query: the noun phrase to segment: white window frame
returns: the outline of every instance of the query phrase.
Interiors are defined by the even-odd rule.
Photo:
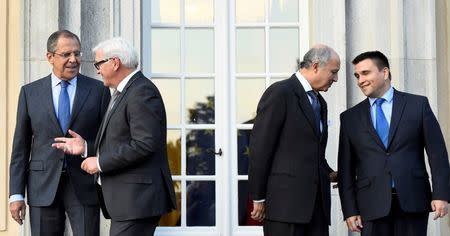
[[[251,129],[253,124],[236,124],[236,77],[255,77],[266,78],[266,87],[270,86],[270,77],[289,77],[292,73],[270,73],[268,63],[269,41],[269,28],[274,27],[282,27],[289,26],[299,28],[299,56],[309,49],[309,0],[299,0],[299,23],[280,24],[276,23],[268,23],[269,0],[265,0],[266,21],[264,23],[240,24],[235,24],[235,0],[224,1],[220,0],[214,0],[214,26],[214,58],[215,62],[213,75],[189,74],[151,74],[151,31],[152,27],[151,20],[151,1],[141,1],[141,47],[142,69],[145,74],[151,77],[172,77],[181,79],[181,100],[184,105],[184,83],[182,78],[189,77],[214,77],[215,85],[215,124],[195,125],[195,129],[213,128],[215,132],[215,140],[216,150],[222,149],[223,153],[221,157],[216,157],[216,174],[213,179],[202,176],[185,176],[186,162],[185,158],[186,154],[185,145],[182,145],[182,176],[173,176],[174,181],[189,180],[214,180],[216,184],[216,227],[189,227],[185,226],[169,227],[157,227],[156,235],[178,236],[227,235],[252,236],[263,235],[262,226],[238,226],[238,180],[248,180],[247,175],[238,175],[237,150],[237,129]],[[235,31],[238,26],[265,28],[266,73],[256,73],[236,74],[235,59],[236,35]],[[186,130],[194,127],[189,125],[168,126],[169,129],[181,129],[181,144],[185,144]],[[182,44],[185,42],[184,35],[185,28],[195,28],[204,26],[194,26],[184,27],[181,22],[180,39]],[[182,221],[186,223],[186,199],[182,198]],[[181,67],[185,65],[183,52],[184,44],[180,46],[180,61]],[[180,0],[181,21],[183,21],[184,15],[183,9],[185,0]],[[180,26],[175,24],[153,24],[153,27]],[[182,191],[186,191],[186,182],[182,182]],[[185,119],[185,111],[181,110],[181,119]]]

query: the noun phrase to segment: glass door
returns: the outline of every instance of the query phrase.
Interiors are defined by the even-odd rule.
[[[301,52],[305,53],[308,48],[308,0],[234,0],[231,7],[233,11],[230,23],[231,40],[234,47],[230,48],[232,54],[231,61],[231,84],[230,97],[233,101],[231,137],[235,138],[231,149],[234,153],[232,161],[232,193],[237,196],[233,198],[232,225],[232,235],[262,235],[261,223],[251,219],[250,215],[253,205],[253,201],[248,192],[248,167],[250,151],[249,146],[250,135],[256,113],[257,105],[266,88],[273,83],[290,77],[297,69],[297,60]]]
[[[262,235],[262,229],[257,222],[252,221],[249,216],[252,205],[248,193],[247,182],[249,150],[248,144],[258,101],[266,88],[274,82],[287,78],[296,71],[296,60],[308,47],[308,0],[154,0],[142,2],[142,57],[144,73],[150,76],[161,92],[166,106],[168,122],[168,136],[167,141],[170,166],[175,185],[178,206],[177,210],[163,217],[157,230],[158,235]]]

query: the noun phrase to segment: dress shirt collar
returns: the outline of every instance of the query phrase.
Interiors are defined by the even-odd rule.
[[[51,75],[51,82],[52,88],[57,87],[55,86],[59,85],[62,80],[59,78],[52,72]],[[72,85],[76,88],[77,82],[77,76],[76,76],[67,82],[71,83],[69,84]]]
[[[393,99],[394,90],[392,86],[385,92],[385,94],[380,98],[384,98],[385,99],[387,103],[391,103]],[[379,98],[373,98],[369,97],[369,101],[371,106],[373,106],[374,102]]]
[[[140,70],[136,69],[123,79],[118,85],[116,90],[121,93],[124,89],[129,80]]]
[[[306,93],[307,92],[313,90],[310,84],[309,83],[302,75],[298,70],[295,74],[296,76],[299,80],[303,87]]]

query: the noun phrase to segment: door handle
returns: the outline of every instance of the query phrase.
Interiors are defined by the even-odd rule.
[[[223,153],[221,148],[219,148],[218,152],[215,152],[214,149],[210,148],[208,148],[207,151],[209,153],[213,153],[215,155],[222,156]]]

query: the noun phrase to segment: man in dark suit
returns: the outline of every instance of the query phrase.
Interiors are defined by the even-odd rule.
[[[264,93],[259,103],[253,129],[250,138],[250,151],[249,182],[250,192],[254,202],[254,208],[251,214],[254,220],[264,220],[264,234],[278,236],[328,235],[328,227],[330,223],[330,175],[333,171],[329,166],[325,158],[325,150],[328,136],[327,129],[327,104],[318,91],[327,91],[333,82],[337,82],[340,65],[340,59],[336,52],[328,46],[318,45],[309,50],[305,55],[298,71],[288,79],[271,85]]]
[[[166,114],[161,95],[155,85],[138,70],[138,55],[134,48],[126,41],[120,38],[115,38],[103,42],[94,48],[95,56],[95,61],[94,65],[104,80],[104,84],[114,90],[109,107],[97,136],[95,144],[97,154],[86,159],[82,164],[82,168],[91,174],[96,174],[100,190],[99,194],[104,215],[112,219],[111,224],[110,235],[153,235],[161,215],[171,211],[176,208],[175,194],[168,163],[166,143]],[[73,138],[57,138],[54,147],[64,150],[71,154],[84,152],[84,139],[74,132]]]
[[[19,98],[16,126],[14,137],[10,167],[10,211],[14,220],[22,225],[27,207],[24,202],[25,188],[27,192],[27,201],[30,207],[31,232],[33,236],[40,235],[64,235],[66,214],[68,215],[74,235],[99,235],[99,209],[94,178],[80,168],[83,158],[78,155],[74,156],[66,155],[62,152],[51,147],[55,137],[68,135],[68,129],[75,129],[91,143],[93,142],[110,97],[109,92],[100,81],[79,74],[80,60],[81,55],[79,37],[67,30],[60,30],[52,34],[47,41],[47,58],[53,69],[50,75],[22,87]],[[87,152],[91,155],[95,153],[93,145],[89,145]]]
[[[353,231],[362,231],[362,235],[426,235],[429,211],[435,211],[434,219],[447,215],[448,201],[450,197],[449,180],[449,163],[446,149],[442,133],[426,97],[400,92],[391,87],[391,77],[388,59],[379,51],[370,51],[358,55],[352,62],[355,66],[353,71],[361,90],[368,98],[341,114],[341,124],[338,159],[339,185],[339,190],[343,212],[348,228]],[[431,191],[428,175],[425,164],[424,149],[427,153],[432,177],[433,191]]]

